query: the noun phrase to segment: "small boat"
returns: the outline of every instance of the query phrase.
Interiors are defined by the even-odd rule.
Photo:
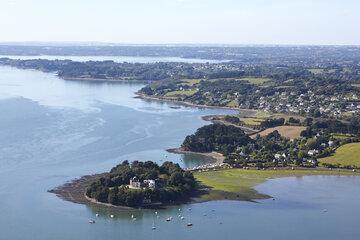
[[[152,226],[152,230],[156,230],[155,221],[155,215],[153,215],[153,221]]]
[[[110,215],[110,218],[114,218],[114,215]]]
[[[185,218],[183,216],[179,219],[184,220]]]
[[[98,217],[99,215],[97,212],[95,216]]]
[[[194,225],[191,223],[187,223],[187,227],[188,225],[189,227]]]
[[[134,218],[134,215],[131,215],[131,218]]]
[[[90,224],[94,224],[95,222],[95,221],[91,219],[88,221]]]
[[[169,217],[165,220],[168,222],[172,220],[172,217]]]

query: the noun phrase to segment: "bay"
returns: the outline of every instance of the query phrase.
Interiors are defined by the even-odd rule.
[[[0,67],[0,239],[14,240],[31,239],[41,240],[56,239],[62,240],[103,239],[253,239],[318,239],[335,240],[340,239],[351,240],[359,239],[360,233],[357,220],[360,215],[360,177],[313,176],[309,177],[274,179],[258,186],[256,190],[273,196],[277,199],[257,202],[218,201],[178,206],[158,211],[159,218],[155,217],[156,230],[151,230],[154,217],[154,210],[116,210],[95,208],[64,201],[46,191],[80,176],[105,171],[124,160],[152,160],[161,163],[167,160],[175,161],[185,167],[195,166],[208,160],[192,155],[185,156],[167,153],[165,149],[178,147],[186,135],[193,133],[197,128],[209,123],[200,119],[204,115],[234,113],[230,110],[180,107],[167,103],[151,102],[135,98],[135,93],[144,85],[135,83],[93,83],[62,80],[52,74],[29,70],[20,70],[9,67]],[[194,227],[185,226],[190,217]],[[87,224],[90,218],[96,219],[96,224]],[[164,221],[169,216],[174,217],[171,222]],[[136,216],[137,220],[133,222],[131,215]],[[179,214],[186,218],[182,221]],[[110,218],[110,213],[116,217]]]

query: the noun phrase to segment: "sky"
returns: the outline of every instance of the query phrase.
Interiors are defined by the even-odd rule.
[[[360,45],[360,0],[0,0],[0,41],[53,41],[121,43],[128,44],[179,44],[184,43],[207,44],[297,44],[318,45],[337,44]]]

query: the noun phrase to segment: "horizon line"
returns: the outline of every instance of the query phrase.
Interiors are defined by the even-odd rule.
[[[339,43],[335,44],[320,44],[312,43],[314,44],[302,43],[296,43],[298,44],[290,43],[135,43],[117,42],[89,41],[0,41],[0,45],[19,46],[85,46],[106,46],[110,47],[123,46],[140,46],[149,47],[153,46],[172,47],[189,47],[193,46],[210,47],[254,47],[258,46],[269,47],[294,47],[298,46],[300,47],[313,46],[342,47],[340,46],[355,47],[360,47],[360,44],[343,44]]]

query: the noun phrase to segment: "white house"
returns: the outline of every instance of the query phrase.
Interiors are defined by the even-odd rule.
[[[140,181],[136,176],[135,176],[130,179],[129,187],[131,188],[138,189],[143,188],[147,188],[154,189],[156,187],[156,183],[155,180],[148,179],[141,182]]]
[[[154,189],[156,187],[156,183],[155,180],[154,180],[148,179],[150,180],[145,180],[143,181],[143,185],[144,187]]]

